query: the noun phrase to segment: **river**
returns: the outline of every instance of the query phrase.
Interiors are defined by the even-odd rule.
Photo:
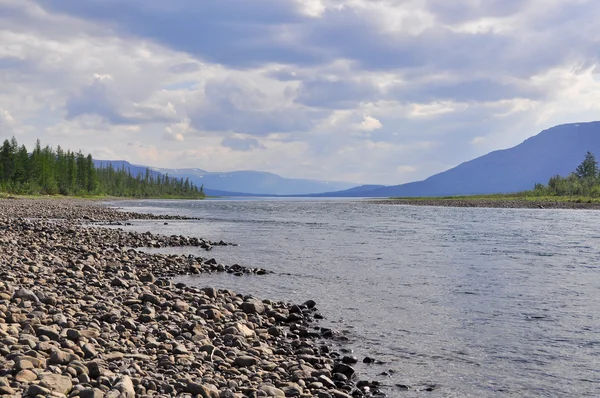
[[[390,397],[600,396],[600,211],[421,207],[372,204],[357,200],[254,199],[242,200],[168,201],[153,200],[117,202],[113,204],[132,211],[200,217],[200,221],[135,221],[128,229],[166,234],[187,235],[234,242],[240,246],[215,247],[209,254],[197,248],[169,248],[160,251],[213,257],[221,263],[267,268],[275,273],[264,276],[201,275],[177,278],[187,284],[225,288],[259,297],[300,303],[313,298],[325,317],[321,324],[344,332],[349,339],[348,345],[360,359],[370,355],[382,363],[356,366],[362,379],[379,380]],[[406,392],[397,385],[409,386]]]

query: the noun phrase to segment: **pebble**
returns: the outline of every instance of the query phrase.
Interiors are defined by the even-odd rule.
[[[357,388],[353,363],[336,351],[331,340],[340,334],[328,329],[315,328],[311,325],[318,312],[315,301],[310,300],[300,305],[259,299],[208,286],[203,289],[171,282],[170,277],[190,273],[228,272],[241,275],[263,275],[267,270],[219,264],[216,260],[190,256],[145,253],[140,248],[193,245],[208,248],[228,244],[193,237],[171,236],[129,232],[103,225],[124,225],[135,219],[160,219],[156,216],[120,212],[92,201],[45,199],[0,200],[0,325],[0,389],[0,396],[64,396],[89,398],[112,397],[252,397],[348,397],[347,392],[355,391],[361,397],[381,396],[377,385],[370,383]]]

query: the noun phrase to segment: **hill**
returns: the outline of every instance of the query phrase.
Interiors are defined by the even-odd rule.
[[[147,166],[137,165],[121,160],[94,160],[96,166],[111,164],[114,169],[119,169],[123,166],[131,171],[132,175],[146,172],[146,168],[150,169],[153,175],[164,174],[174,177],[186,179],[198,186],[204,185],[205,193],[210,196],[238,196],[279,195],[286,196],[295,195],[318,194],[329,191],[336,191],[356,187],[357,184],[341,182],[331,182],[315,180],[285,178],[272,173],[256,171],[210,172],[197,168],[175,169],[158,168]]]
[[[422,181],[358,192],[331,192],[331,196],[401,197],[466,195],[500,193],[509,193],[532,189],[536,183],[547,183],[550,177],[556,175],[567,176],[582,162],[587,151],[600,155],[600,122],[590,122],[559,125],[543,131],[512,148],[495,151],[428,178]]]

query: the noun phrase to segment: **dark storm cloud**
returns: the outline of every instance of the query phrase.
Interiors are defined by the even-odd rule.
[[[463,22],[474,19],[489,17],[505,17],[513,15],[517,13],[531,3],[529,0],[487,0],[483,1],[461,0],[427,0],[426,5],[428,10],[434,14],[440,22],[447,23],[452,23]]]
[[[348,109],[356,107],[361,102],[365,102],[372,101],[378,98],[379,91],[378,87],[369,82],[346,81],[340,80],[334,81],[322,79],[316,79],[302,82],[297,91],[296,102],[309,106],[316,107],[343,109]]]
[[[342,58],[355,61],[359,69],[373,69],[378,70],[421,67],[436,63],[441,68],[468,65],[475,61],[493,62],[506,48],[514,44],[506,38],[491,34],[475,35],[455,32],[442,28],[428,29],[417,36],[382,31],[380,22],[347,8],[326,11],[322,18],[308,18],[297,13],[293,2],[277,0],[248,1],[244,0],[204,0],[200,2],[179,0],[158,7],[156,2],[136,0],[87,1],[69,0],[40,0],[45,7],[81,17],[103,22],[120,31],[154,40],[171,48],[187,52],[204,60],[239,68],[255,66],[270,62],[303,66],[324,64]],[[294,39],[282,39],[282,30]]]
[[[297,13],[293,3],[279,0],[204,0],[200,1],[178,0],[159,2],[135,0],[92,0],[83,2],[79,0],[39,0],[41,4],[49,9],[84,18],[103,22],[122,32],[152,39],[173,49],[186,52],[199,57],[206,61],[225,64],[237,67],[251,67],[267,62],[278,62],[300,64],[314,63],[321,57],[279,40],[278,29],[284,25],[301,23],[305,18]]]
[[[300,15],[294,2],[278,0],[176,0],[168,2],[133,0],[39,0],[40,4],[49,9],[100,22],[123,33],[150,39],[176,50],[184,51],[202,60],[240,69],[274,63],[301,66],[321,66],[339,59],[352,60],[355,70],[386,71],[419,69],[463,71],[485,70],[492,74],[502,73],[530,76],[548,68],[571,60],[571,46],[580,51],[592,51],[585,45],[591,41],[588,32],[593,26],[586,24],[579,30],[568,22],[570,16],[577,15],[591,23],[589,5],[569,4],[539,13],[544,17],[530,22],[537,24],[536,31],[517,36],[512,32],[461,32],[439,25],[427,28],[420,33],[410,34],[386,31],[377,18],[348,7],[326,10],[319,19]],[[456,1],[428,0],[427,7],[440,22],[462,22],[483,17],[504,17],[520,13],[531,1],[518,0]],[[272,72],[277,79],[293,80],[295,76]],[[549,30],[553,32],[552,38],[543,34]],[[402,7],[403,1],[390,3]],[[580,41],[572,41],[572,37],[582,37]],[[588,15],[581,13],[587,9]]]

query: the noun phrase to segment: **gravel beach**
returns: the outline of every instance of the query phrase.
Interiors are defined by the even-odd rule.
[[[359,381],[351,365],[360,359],[336,352],[338,332],[318,326],[315,320],[322,318],[313,301],[297,304],[271,301],[210,287],[210,273],[228,272],[243,278],[259,278],[269,270],[222,265],[210,257],[143,253],[143,247],[197,246],[209,253],[214,246],[231,244],[184,236],[165,236],[124,231],[113,226],[135,219],[170,219],[179,218],[120,212],[93,201],[65,199],[0,199],[0,397],[202,397],[219,398],[242,397],[384,397],[377,382]],[[169,277],[190,273],[206,275],[206,288],[201,288],[172,283]]]
[[[429,206],[452,207],[485,208],[513,208],[536,209],[583,209],[600,210],[600,203],[570,202],[546,200],[530,200],[508,199],[484,199],[476,198],[470,199],[466,198],[448,199],[443,199],[373,199],[369,200],[370,203],[396,205]]]

